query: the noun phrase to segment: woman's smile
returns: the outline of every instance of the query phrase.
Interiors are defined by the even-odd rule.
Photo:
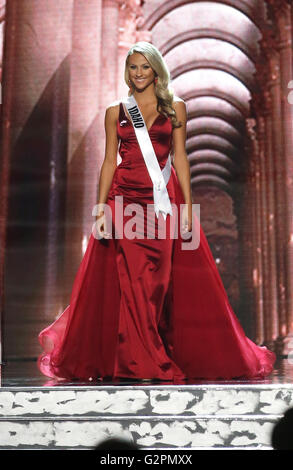
[[[142,54],[138,53],[134,53],[129,59],[129,65],[128,63],[129,71],[129,78],[132,83],[139,88],[140,92],[142,89],[139,85],[147,86],[154,81],[155,75],[153,70],[148,62]]]

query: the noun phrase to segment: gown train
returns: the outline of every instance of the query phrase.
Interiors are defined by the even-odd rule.
[[[89,379],[126,377],[178,381],[188,378],[217,379],[251,378],[263,378],[272,372],[276,356],[271,350],[257,345],[247,337],[230,304],[206,238],[195,215],[194,220],[200,234],[200,244],[196,250],[183,250],[180,232],[178,238],[156,239],[98,239],[91,233],[87,248],[75,277],[69,304],[59,317],[39,334],[39,340],[43,350],[38,359],[38,367],[43,374],[50,377],[68,379]],[[114,198],[118,195],[124,195],[124,204],[139,200],[144,206],[152,202],[152,184],[136,141],[134,131],[121,104],[117,131],[121,140],[120,147],[121,163],[117,167],[109,194],[108,202],[115,216]],[[172,128],[169,120],[160,114],[149,131],[161,168],[165,164],[170,148]],[[183,194],[173,166],[167,187],[171,202],[180,211],[180,204],[184,204]]]

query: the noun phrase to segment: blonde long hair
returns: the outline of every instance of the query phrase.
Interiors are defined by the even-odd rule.
[[[143,54],[153,70],[155,75],[157,78],[157,82],[155,85],[155,93],[158,101],[157,110],[166,117],[170,116],[173,128],[180,127],[183,125],[177,120],[176,113],[172,105],[174,93],[170,85],[170,73],[163,57],[160,52],[155,46],[148,42],[141,41],[134,44],[128,51],[125,63],[125,69],[124,76],[127,86],[129,86],[128,60],[131,55],[136,52]],[[132,94],[130,89],[128,94],[128,95]]]

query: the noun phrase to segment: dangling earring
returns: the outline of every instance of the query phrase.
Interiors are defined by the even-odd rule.
[[[158,78],[157,76],[154,80],[155,84],[156,85],[157,85],[158,79]]]

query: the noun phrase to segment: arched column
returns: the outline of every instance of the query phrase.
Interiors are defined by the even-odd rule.
[[[264,342],[269,348],[274,349],[276,340],[278,339],[278,324],[277,291],[276,260],[275,233],[275,228],[274,224],[275,218],[274,193],[275,186],[274,177],[274,170],[272,164],[272,128],[270,116],[271,110],[271,102],[270,95],[266,88],[269,80],[268,75],[268,67],[264,64],[260,64],[256,67],[258,72],[257,76],[260,86],[260,92],[253,95],[253,99],[252,103],[256,116],[257,125],[258,155],[261,191],[261,211],[259,215],[261,220],[261,237],[262,239],[261,250],[263,270],[263,283],[264,301],[263,320]],[[271,134],[268,134],[268,129]]]
[[[267,211],[266,212],[267,243],[268,253],[268,262],[267,269],[269,300],[268,308],[265,317],[265,322],[266,338],[269,343],[268,346],[272,348],[272,339],[275,343],[275,349],[279,353],[279,326],[278,303],[278,292],[277,287],[278,283],[277,260],[277,251],[275,230],[276,212],[274,195],[275,191],[273,152],[273,141],[272,143],[273,128],[271,114],[271,99],[269,91],[264,88],[262,93],[264,128],[264,150],[265,154],[264,165],[264,177],[266,181],[266,190],[265,194]]]
[[[279,157],[285,153],[284,146],[284,138],[282,124],[281,91],[280,68],[280,59],[277,47],[277,38],[270,32],[265,32],[261,41],[262,50],[267,62],[268,72],[266,78],[266,88],[270,94],[271,106],[272,136],[273,170],[275,190],[275,215],[274,226],[276,241],[277,270],[278,274],[277,281],[278,293],[279,345],[283,342],[287,330],[286,323],[287,325],[286,274],[286,266],[285,262],[286,256],[286,249],[285,245],[286,233],[286,228],[285,224],[286,218],[286,202],[284,184],[286,174],[283,158]],[[261,67],[259,76],[263,76],[264,71]]]
[[[275,253],[274,246],[270,237],[271,236],[269,220],[270,220],[270,214],[268,204],[270,202],[267,197],[270,190],[270,186],[273,182],[270,177],[267,171],[267,162],[268,158],[267,149],[267,137],[266,132],[265,119],[262,113],[258,113],[257,121],[258,125],[259,151],[258,157],[260,174],[261,210],[260,218],[261,222],[262,244],[261,249],[263,269],[264,310],[263,314],[264,330],[264,342],[269,348],[273,349],[278,336],[278,319],[276,315],[276,305],[274,305],[275,281],[276,281],[275,272],[270,270],[274,263],[273,257]]]
[[[282,111],[282,124],[284,139],[284,155],[285,177],[286,205],[286,231],[284,240],[286,253],[286,289],[287,311],[287,335],[293,337],[293,294],[292,290],[293,274],[293,178],[293,135],[292,131],[293,117],[293,108],[288,99],[288,84],[292,77],[292,35],[291,12],[291,6],[284,1],[276,3],[275,11],[279,35],[278,48],[280,56],[281,101]]]
[[[268,235],[266,223],[267,215],[266,193],[267,187],[265,167],[265,148],[264,119],[262,115],[258,112],[257,119],[258,139],[259,149],[257,157],[257,162],[259,185],[259,212],[256,216],[259,218],[260,230],[260,242],[261,240],[260,250],[262,265],[262,270],[263,274],[262,278],[263,292],[263,322],[264,340],[267,344],[271,342],[273,338],[271,337],[270,324],[266,320],[269,315],[270,303],[270,297],[268,277]]]
[[[252,124],[256,125],[255,120],[251,120],[248,130],[251,137],[251,152],[249,165],[251,182],[250,186],[251,196],[250,201],[254,200],[254,204],[251,204],[251,226],[250,226],[253,250],[252,248],[252,262],[251,271],[254,295],[255,329],[255,341],[260,344],[264,342],[264,300],[263,277],[263,267],[261,253],[261,241],[262,243],[261,232],[260,201],[261,197],[260,190],[260,175],[259,160],[258,156],[259,152],[259,147],[254,128]]]
[[[292,211],[293,197],[293,137],[292,133],[293,111],[292,105],[288,100],[288,85],[292,78],[293,67],[292,62],[292,5],[285,0],[268,0],[271,15],[274,20],[276,30],[275,47],[279,55],[278,79],[280,115],[279,125],[281,129],[283,139],[282,152],[275,156],[279,168],[282,164],[284,196],[283,199],[284,208],[283,212],[282,235],[283,242],[281,246],[281,251],[285,261],[285,277],[283,287],[286,305],[286,318],[282,317],[281,325],[283,341],[285,346],[284,352],[286,355],[286,344],[293,336],[293,293],[292,289],[293,275],[293,215]]]
[[[257,267],[257,256],[256,219],[254,216],[255,204],[254,162],[255,160],[254,154],[257,153],[257,138],[255,128],[256,123],[254,118],[247,118],[246,123],[245,154],[246,158],[244,167],[245,175],[245,184],[240,205],[239,219],[241,227],[239,230],[240,241],[241,267],[241,289],[242,293],[241,306],[244,315],[248,316],[249,324],[249,335],[258,343],[262,343],[263,339],[262,310],[262,305],[261,301],[262,295],[261,286],[257,280],[256,275],[260,271]]]

